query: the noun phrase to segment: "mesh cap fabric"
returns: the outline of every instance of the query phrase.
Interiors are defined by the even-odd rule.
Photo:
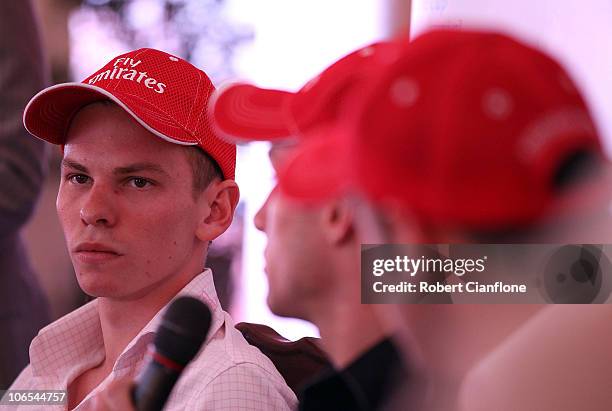
[[[36,137],[54,144],[64,144],[67,132],[73,118],[82,107],[95,101],[110,100],[119,105],[148,131],[165,140],[176,144],[198,146],[211,156],[218,164],[226,179],[235,179],[236,145],[220,139],[212,127],[207,108],[209,100],[215,88],[206,74],[188,62],[167,53],[152,49],[142,48],[115,57],[99,70],[81,82],[59,84],[43,90],[31,99],[24,112],[24,125],[29,132]]]

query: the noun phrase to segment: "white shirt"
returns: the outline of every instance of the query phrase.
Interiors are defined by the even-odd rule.
[[[205,345],[183,372],[165,406],[164,410],[289,410],[297,408],[297,398],[269,359],[256,348],[248,344],[236,328],[229,314],[222,310],[214,287],[211,270],[207,269],[196,277],[176,295],[188,295],[199,299],[208,305],[212,313],[211,327]],[[85,371],[98,365],[104,360],[105,354],[96,299],[89,303],[63,317],[41,330],[30,346],[30,362],[10,388],[12,390],[66,390],[72,381]],[[94,394],[113,380],[126,375],[137,376],[143,368],[147,346],[152,341],[166,307],[156,314],[153,318],[127,346],[117,359],[112,371],[102,383],[91,392],[74,410],[82,411],[91,408],[91,399]],[[47,409],[66,410],[67,406],[28,406],[20,405],[14,407],[15,411],[29,409]],[[9,406],[0,406],[1,411],[13,409]]]

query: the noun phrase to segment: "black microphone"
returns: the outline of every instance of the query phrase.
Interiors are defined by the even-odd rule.
[[[152,345],[149,349],[148,353],[151,359],[144,372],[136,383],[132,393],[132,399],[138,411],[158,411],[162,409],[185,366],[194,358],[205,340],[211,325],[211,311],[203,302],[195,298],[186,296],[178,298],[171,303],[163,317]]]

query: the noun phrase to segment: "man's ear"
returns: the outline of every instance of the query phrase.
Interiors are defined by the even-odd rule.
[[[322,218],[324,219],[323,224],[325,236],[330,244],[340,244],[346,242],[355,234],[354,227],[355,215],[353,206],[348,201],[342,200],[334,200],[323,206]]]
[[[240,195],[238,186],[234,180],[214,180],[200,195],[197,201],[201,203],[203,212],[196,233],[197,237],[202,241],[211,241],[219,236],[228,229],[233,219],[234,213],[239,200]]]

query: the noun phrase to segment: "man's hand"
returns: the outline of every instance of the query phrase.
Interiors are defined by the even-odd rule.
[[[127,378],[118,379],[109,384],[105,389],[97,393],[92,400],[94,411],[131,411],[135,410],[134,406],[132,402],[130,393],[134,385],[132,380]]]

